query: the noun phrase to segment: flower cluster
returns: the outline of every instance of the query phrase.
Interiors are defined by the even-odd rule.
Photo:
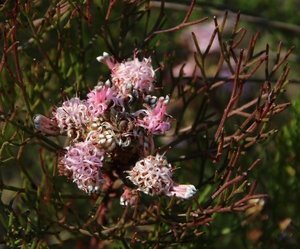
[[[60,108],[59,106],[53,114],[54,118],[56,121],[59,128],[62,133],[66,132],[69,137],[74,137],[74,140],[78,140],[81,134],[81,133],[89,122],[91,117],[88,112],[88,107],[86,101],[80,100],[80,99],[76,97],[64,102]]]
[[[104,151],[100,149],[91,142],[89,141],[85,141],[76,143],[72,146],[66,148],[66,152],[64,156],[60,159],[59,170],[63,176],[65,175],[71,178],[77,185],[81,189],[89,193],[95,192],[99,189],[99,185],[103,180],[100,169],[103,163],[103,157]]]
[[[53,111],[52,117],[48,118],[42,115],[35,116],[34,120],[35,128],[46,135],[56,135],[61,134],[69,137],[70,144],[65,149],[59,161],[59,174],[67,177],[77,184],[78,188],[90,194],[98,192],[104,179],[105,174],[116,169],[121,170],[138,189],[133,189],[128,186],[124,186],[124,192],[121,198],[121,204],[127,205],[134,205],[138,199],[138,191],[151,195],[161,195],[174,196],[185,199],[190,197],[197,191],[193,185],[179,185],[172,180],[172,168],[164,156],[158,154],[153,157],[154,147],[153,136],[163,134],[171,128],[171,119],[167,112],[168,97],[157,97],[151,94],[154,89],[155,73],[152,67],[150,58],[128,60],[120,63],[106,53],[96,59],[107,65],[111,72],[111,79],[104,83],[100,82],[87,95],[85,99],[74,97],[65,101]]]
[[[180,185],[176,183],[172,180],[172,168],[164,156],[158,154],[155,156],[150,155],[145,158],[138,161],[132,169],[133,170],[128,171],[128,178],[137,186],[139,190],[147,194],[152,195],[164,194],[168,196],[176,196],[182,198],[189,198],[195,194],[196,190],[193,185]]]
[[[97,57],[97,60],[106,64],[111,70],[111,75],[112,79],[111,80],[114,86],[123,96],[127,96],[132,94],[133,92],[138,94],[141,93],[148,93],[152,91],[154,87],[153,83],[155,79],[155,73],[151,65],[151,58],[145,58],[141,61],[137,58],[120,63],[116,63],[115,60],[106,53],[103,53],[103,56]]]

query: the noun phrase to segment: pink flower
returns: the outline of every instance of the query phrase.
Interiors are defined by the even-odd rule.
[[[80,142],[66,148],[67,152],[61,160],[60,163],[60,174],[68,176],[77,184],[78,188],[88,193],[97,192],[100,184],[103,179],[100,169],[103,163],[103,158],[104,152],[88,141],[84,142]]]
[[[139,93],[148,93],[154,89],[153,83],[155,79],[155,73],[151,64],[151,58],[143,58],[141,62],[136,56],[133,60],[129,60],[121,63],[116,62],[116,61],[111,55],[110,57],[108,53],[104,52],[102,56],[98,56],[96,59],[100,62],[106,64],[111,71],[111,75],[113,84],[124,97],[131,97],[135,89]]]
[[[55,119],[51,119],[44,116],[40,114],[36,115],[35,115],[33,119],[35,128],[44,134],[49,135],[54,135],[54,136],[59,134],[59,129],[57,123]]]
[[[150,195],[155,195],[164,194],[168,196],[174,196],[185,199],[189,198],[195,194],[196,188],[192,185],[180,185],[176,183],[172,180],[172,167],[167,161],[164,156],[158,154],[155,156],[148,156],[141,160],[136,163],[132,170],[128,171],[128,177],[138,188],[138,190]]]
[[[145,58],[140,62],[136,57],[132,60],[126,61],[125,62],[116,64],[112,69],[112,81],[115,87],[118,88],[121,93],[126,96],[126,95],[131,94],[134,89],[141,93],[147,93],[153,90],[153,83],[155,79],[155,73],[152,67],[150,58]]]
[[[169,118],[167,115],[166,110],[167,106],[166,102],[167,102],[162,96],[157,102],[155,107],[152,110],[151,108],[147,108],[147,110],[140,110],[135,113],[136,116],[143,116],[142,119],[138,118],[137,123],[140,126],[144,128],[149,132],[153,134],[162,134],[168,130],[170,129],[170,125]]]
[[[79,99],[79,98],[76,97],[71,99],[64,102],[63,102],[62,106],[57,108],[53,113],[54,116],[56,120],[57,124],[60,129],[61,133],[65,133],[66,132],[69,137],[74,137],[75,135],[75,139],[76,141],[79,137],[82,131],[90,120],[90,117],[88,112],[88,108],[86,102]]]
[[[88,97],[87,101],[88,109],[89,113],[94,117],[101,115],[106,111],[108,107],[111,102],[118,103],[118,101],[115,96],[116,95],[112,88],[105,86],[99,86],[101,87],[96,87],[95,89],[88,93],[87,97]]]
[[[138,188],[138,190],[150,195],[156,195],[169,193],[171,188],[173,185],[173,180],[171,179],[172,173],[171,166],[162,155],[157,154],[155,157],[151,155],[137,162],[133,168],[128,172],[129,176],[128,177]]]

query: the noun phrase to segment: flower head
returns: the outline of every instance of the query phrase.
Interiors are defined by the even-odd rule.
[[[128,177],[138,188],[138,190],[150,195],[155,195],[164,194],[168,196],[174,196],[185,199],[189,198],[195,194],[196,188],[192,185],[180,185],[173,181],[171,177],[173,171],[171,165],[169,164],[164,156],[158,154],[155,156],[150,155],[136,163],[132,170],[128,171],[129,175]]]
[[[88,108],[86,102],[79,99],[79,98],[76,97],[71,99],[64,102],[63,102],[62,106],[57,108],[54,112],[53,114],[56,120],[57,124],[60,129],[61,133],[65,133],[66,132],[69,137],[75,137],[75,140],[79,138],[81,132],[89,121],[90,121],[90,117],[88,112]]]
[[[138,118],[137,123],[137,124],[145,129],[149,132],[153,134],[162,134],[168,130],[170,129],[170,124],[169,119],[166,112],[167,105],[167,101],[163,98],[162,97],[158,99],[158,100],[155,107],[153,109],[149,108],[146,110],[140,110],[136,112],[137,117],[138,116],[143,116],[142,119]]]
[[[137,162],[133,168],[128,172],[129,174],[128,178],[137,186],[139,190],[147,194],[152,195],[164,194],[169,193],[171,188],[173,185],[173,181],[171,178],[172,174],[172,170],[171,166],[163,156],[158,154],[155,156],[151,155]]]
[[[87,102],[88,110],[90,114],[94,117],[97,117],[102,114],[106,111],[110,103],[112,102],[116,103],[115,93],[112,89],[112,88],[105,86],[100,86],[95,88],[95,89],[88,93],[87,98],[88,96]]]
[[[65,148],[68,150],[64,156],[60,161],[60,174],[67,176],[73,180],[77,184],[78,188],[88,193],[91,193],[97,191],[102,180],[102,175],[100,169],[102,166],[104,152],[91,143],[92,142],[86,142],[81,142],[77,143],[72,146]]]
[[[132,60],[126,61],[125,62],[116,64],[112,69],[112,75],[111,73],[113,83],[119,90],[123,95],[131,94],[133,90],[137,90],[139,92],[143,93],[147,93],[153,90],[153,83],[155,79],[155,73],[152,67],[150,58],[144,58],[141,62],[137,57]]]

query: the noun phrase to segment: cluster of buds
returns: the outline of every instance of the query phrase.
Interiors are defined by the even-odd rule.
[[[77,184],[78,188],[90,194],[98,192],[104,180],[103,173],[107,170],[120,169],[137,188],[124,187],[124,192],[121,198],[121,204],[134,204],[138,198],[139,191],[152,195],[161,195],[174,196],[185,199],[190,197],[197,191],[193,185],[179,185],[172,180],[172,167],[163,155],[153,155],[155,146],[153,140],[153,135],[161,135],[170,129],[171,118],[167,113],[168,96],[164,97],[159,97],[151,95],[154,89],[155,73],[151,64],[151,58],[145,58],[141,61],[136,57],[132,60],[128,60],[120,63],[106,53],[96,59],[107,65],[111,72],[111,78],[105,82],[99,82],[96,87],[89,92],[85,99],[74,97],[63,102],[61,106],[55,109],[49,118],[39,114],[34,117],[35,128],[46,135],[64,135],[69,137],[69,144],[65,149],[59,161],[59,174],[67,177]]]

